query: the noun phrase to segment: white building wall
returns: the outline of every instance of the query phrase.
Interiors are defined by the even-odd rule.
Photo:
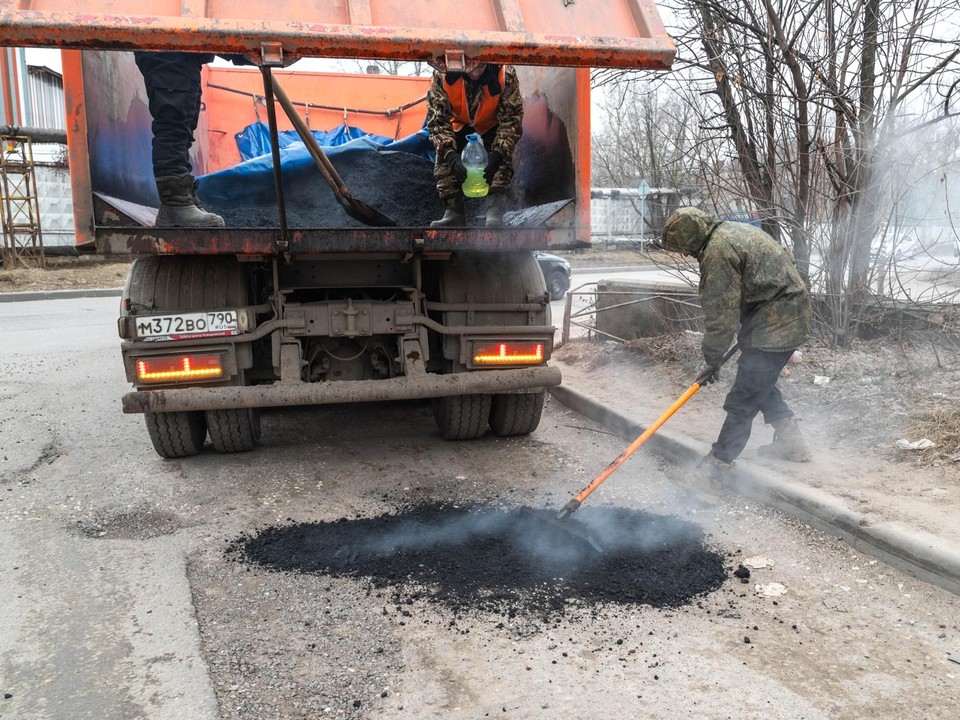
[[[71,246],[75,245],[75,233],[70,176],[66,166],[58,165],[35,164],[35,174],[44,247]]]

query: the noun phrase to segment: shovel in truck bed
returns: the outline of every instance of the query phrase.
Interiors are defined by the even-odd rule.
[[[324,178],[330,186],[338,202],[349,216],[369,226],[376,227],[394,227],[398,224],[392,219],[364,202],[353,197],[332,164],[282,88],[273,77],[272,82],[273,94],[290,120]]]

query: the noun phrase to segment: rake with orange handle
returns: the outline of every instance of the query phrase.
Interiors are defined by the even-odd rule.
[[[575,512],[590,495],[638,449],[676,412],[701,388],[703,382],[713,373],[705,373],[700,375],[692,385],[652,424],[635,440],[589,484],[563,507],[557,515],[557,520],[562,520]],[[739,349],[739,344],[734,344],[723,357],[719,367],[722,367]]]

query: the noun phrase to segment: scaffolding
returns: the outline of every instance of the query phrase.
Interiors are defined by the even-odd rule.
[[[24,135],[1,135],[0,141],[0,215],[3,231],[3,259],[5,268],[36,265],[45,268],[45,260],[31,138]]]

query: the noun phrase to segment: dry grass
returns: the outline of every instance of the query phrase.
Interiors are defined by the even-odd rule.
[[[700,348],[701,338],[699,334],[681,332],[665,335],[632,339],[624,343],[627,348],[653,360],[685,363],[696,362],[700,357]]]
[[[929,451],[935,454],[945,453],[949,455],[960,452],[960,398],[943,397],[924,401],[916,405],[910,414],[912,425],[910,437],[918,438],[928,438],[937,445]]]

